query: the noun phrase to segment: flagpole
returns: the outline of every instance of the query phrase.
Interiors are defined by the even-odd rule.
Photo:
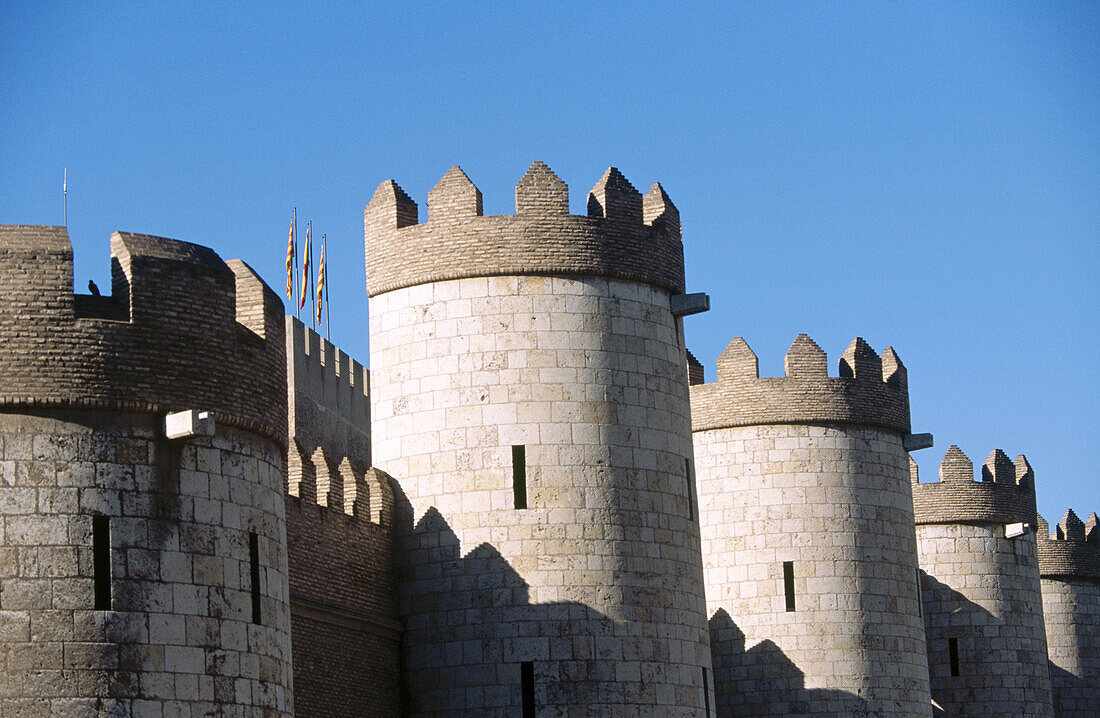
[[[326,317],[325,319],[326,327],[326,340],[330,342],[330,330],[331,326],[329,313],[330,309],[329,288],[329,284],[328,271],[326,266],[326,272],[325,283],[323,287]],[[323,235],[323,253],[328,263],[327,248],[327,235]]]
[[[292,222],[293,226],[293,263],[294,275],[296,278],[298,271],[297,245],[296,240],[297,236],[296,223],[296,207],[293,208],[293,218]],[[300,319],[299,310],[300,301],[293,299],[291,300],[294,301],[296,319]],[[299,285],[299,297],[300,295],[300,287]]]
[[[67,229],[67,167],[64,168],[63,183],[63,211],[64,225]]]
[[[316,330],[316,298],[314,294],[314,276],[316,272],[313,261],[312,242],[310,245],[307,249],[310,255],[309,260],[310,269],[309,280],[312,312],[311,321],[311,327]],[[311,232],[311,221],[308,223],[310,232]]]

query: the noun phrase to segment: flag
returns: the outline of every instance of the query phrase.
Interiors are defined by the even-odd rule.
[[[302,260],[302,275],[299,306],[299,310],[303,308],[306,298],[308,285],[309,287],[311,247],[311,223],[308,223]]]
[[[293,291],[294,248],[294,224],[292,219],[288,235],[288,241],[286,257],[286,273],[287,277],[286,292],[288,299],[293,300],[294,296]]]
[[[319,326],[321,324],[322,316],[323,291],[324,291],[326,267],[325,256],[326,241],[324,235],[320,252],[320,257],[318,267],[316,297],[316,321]]]

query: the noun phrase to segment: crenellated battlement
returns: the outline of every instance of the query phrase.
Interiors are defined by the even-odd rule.
[[[0,309],[0,406],[117,409],[161,413],[193,408],[213,412],[216,421],[257,431],[284,443],[286,438],[284,377],[285,367],[281,302],[248,265],[236,259],[227,264],[207,247],[148,235],[117,232],[111,236],[112,287],[110,297],[73,294],[73,250],[65,227],[12,225],[0,227],[0,288],[7,300]]]
[[[910,423],[906,368],[892,348],[886,348],[881,357],[861,338],[854,338],[839,361],[839,377],[828,377],[826,353],[807,335],[799,334],[785,355],[785,377],[759,377],[758,358],[743,338],[734,338],[718,358],[716,382],[694,384],[690,387],[693,431],[762,424],[842,423],[878,426],[908,434]]]
[[[368,373],[363,366],[294,317],[287,316],[285,320],[290,436],[311,452],[320,445],[334,456],[347,457],[362,467],[370,466]]]
[[[1043,578],[1079,578],[1100,581],[1100,522],[1095,512],[1090,515],[1087,521],[1082,521],[1070,508],[1055,526],[1053,533],[1043,516],[1037,516],[1037,536],[1040,573]]]
[[[364,212],[367,288],[370,296],[417,284],[469,277],[537,274],[606,276],[646,282],[676,293],[684,292],[684,272],[679,213],[662,187],[656,182],[643,197],[615,167],[609,168],[587,195],[588,216],[569,215],[568,186],[542,162],[534,162],[515,186],[515,215],[483,216],[481,192],[458,166],[451,167],[428,194],[428,222],[419,224],[418,205],[391,179],[379,185]]]
[[[975,480],[974,463],[955,445],[951,445],[940,464],[938,481],[920,483],[916,463],[910,458],[910,468],[916,524],[973,523],[1034,523],[1036,516],[1034,473],[1025,456],[1021,454],[1013,461],[1000,449],[993,449],[981,467],[979,480]]]
[[[387,502],[370,465],[369,374],[361,365],[294,317],[286,316],[285,321],[286,335],[288,423],[289,435],[287,491],[289,495],[358,516],[381,515],[382,507],[392,503],[392,498]]]

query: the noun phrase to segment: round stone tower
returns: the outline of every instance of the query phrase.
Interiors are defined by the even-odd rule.
[[[880,357],[861,339],[854,339],[840,361],[840,377],[827,377],[827,356],[808,336],[799,334],[785,357],[785,378],[759,378],[756,356],[742,338],[733,340],[718,359],[716,382],[690,386],[705,578],[719,716],[797,715],[802,716],[918,716],[931,714],[917,584],[917,560],[905,438],[910,426],[906,371],[891,348]]]
[[[0,226],[0,449],[0,651],[0,677],[5,715],[200,716],[290,716],[291,690],[283,472],[286,437],[285,354],[281,302],[244,263],[224,263],[209,248],[153,237],[116,232],[111,239],[113,295],[73,295],[72,245],[62,227]],[[165,420],[168,412],[189,412],[179,426]]]
[[[947,716],[1051,716],[1052,707],[1034,526],[1036,519],[1034,474],[1022,454],[1013,462],[1000,450],[992,451],[982,468],[982,481],[975,481],[973,463],[955,446],[951,446],[941,462],[937,482],[919,483],[915,464],[911,465],[932,698]]]
[[[1081,718],[1100,715],[1100,586],[1100,530],[1096,513],[1091,514],[1084,523],[1069,509],[1051,534],[1045,519],[1038,517],[1037,541],[1044,618],[1054,710],[1056,718]]]
[[[392,181],[381,183],[365,211],[367,288],[370,296],[372,461],[397,480],[406,698],[411,716],[549,715],[698,716],[708,706],[709,658],[696,514],[688,476],[692,454],[682,326],[670,303],[685,288],[678,212],[657,183],[644,197],[613,167],[588,194],[588,216],[570,216],[567,186],[544,164],[535,162],[516,186],[516,215],[482,216],[481,192],[454,166],[428,194],[428,222],[419,225],[417,205]]]

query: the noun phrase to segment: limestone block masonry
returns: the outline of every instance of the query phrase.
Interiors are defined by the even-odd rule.
[[[982,481],[976,482],[972,462],[954,445],[941,461],[938,482],[919,483],[915,463],[911,466],[932,698],[946,715],[990,716],[995,715],[1052,716],[1051,696],[1036,545],[1034,531],[1016,534],[1005,529],[1007,524],[1026,523],[1034,527],[1036,519],[1034,473],[1022,454],[1013,462],[1001,450],[992,451],[982,468]]]
[[[787,353],[785,378],[759,378],[756,356],[742,339],[734,339],[718,359],[717,382],[690,387],[705,580],[719,716],[931,716],[924,642],[917,590],[917,557],[904,435],[910,430],[905,367],[890,348],[880,357],[861,339],[854,339],[840,361],[840,377],[827,377],[827,355],[808,337],[800,334]]]
[[[568,216],[568,187],[542,163],[534,163],[517,185],[515,216],[482,217],[480,193],[458,168],[452,168],[428,195],[429,222],[417,225],[417,207],[393,181],[381,184],[365,211],[367,275],[370,306],[372,453],[375,464],[399,482],[397,502],[408,716],[518,716],[523,705],[535,706],[540,716],[700,716],[711,697],[703,693],[710,667],[696,513],[686,474],[692,455],[682,327],[670,310],[670,293],[684,291],[678,212],[658,184],[644,198],[613,168],[589,194],[589,217]]]
[[[1082,718],[1100,715],[1100,530],[1096,513],[1091,514],[1086,522],[1082,522],[1072,510],[1068,510],[1051,533],[1048,524],[1042,517],[1038,518],[1037,540],[1043,607],[1054,711],[1056,718]]]
[[[117,233],[111,239],[113,288],[111,297],[74,297],[71,244],[63,227],[0,226],[0,288],[7,300],[0,308],[0,509],[0,716],[289,716],[292,702],[286,544],[283,502],[286,401],[282,312],[278,299],[243,262],[224,263],[207,248],[148,236]],[[164,412],[188,409],[212,411],[216,434],[169,442],[163,431]]]

